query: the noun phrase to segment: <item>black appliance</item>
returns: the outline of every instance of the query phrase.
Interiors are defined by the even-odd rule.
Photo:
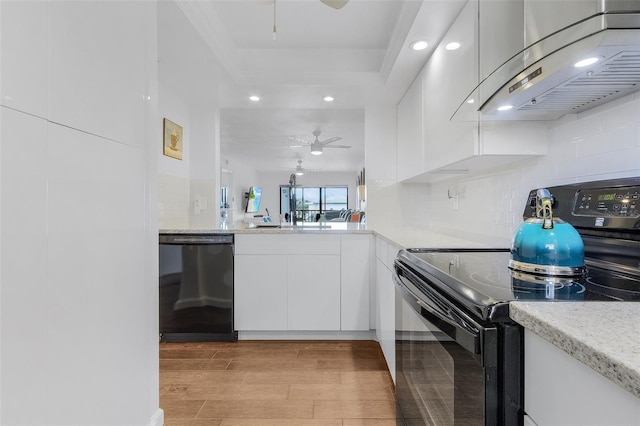
[[[233,234],[159,234],[159,332],[161,341],[235,341],[238,336],[233,320],[234,291]]]
[[[640,177],[584,183],[549,188],[555,213],[577,229],[584,242],[586,270],[584,275],[570,277],[537,275],[509,270],[510,249],[407,249],[399,252],[394,265],[394,280],[396,284],[396,394],[398,406],[398,425],[522,425],[524,412],[523,379],[523,329],[509,318],[509,302],[519,300],[640,301]],[[530,193],[523,215],[525,219],[535,215],[536,189]]]

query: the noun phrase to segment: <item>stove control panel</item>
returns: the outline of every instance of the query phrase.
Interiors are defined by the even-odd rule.
[[[560,218],[577,228],[597,230],[624,230],[628,232],[640,234],[640,176],[636,177],[622,178],[564,185],[547,188],[551,194],[554,217]],[[523,220],[536,216],[536,189],[530,191],[523,214]]]
[[[640,187],[634,186],[629,187],[602,188],[592,189],[581,189],[577,191],[573,208],[572,214],[576,216],[601,217],[623,217],[636,218],[640,217]]]

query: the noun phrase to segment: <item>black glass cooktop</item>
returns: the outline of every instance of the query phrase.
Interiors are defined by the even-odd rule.
[[[606,270],[587,265],[587,272],[584,277],[574,278],[547,277],[513,273],[507,266],[510,256],[508,249],[474,250],[459,249],[445,250],[409,249],[399,255],[399,260],[408,265],[422,278],[426,278],[430,286],[437,288],[448,296],[468,307],[472,307],[471,311],[480,312],[483,318],[491,315],[491,307],[500,303],[518,300],[594,301],[640,301],[640,277]]]

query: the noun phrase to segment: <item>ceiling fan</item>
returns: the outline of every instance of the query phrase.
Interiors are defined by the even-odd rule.
[[[319,0],[324,4],[329,6],[335,9],[340,9],[347,4],[349,0]],[[273,40],[276,40],[277,36],[276,17],[276,0],[272,0],[273,4],[273,27],[272,32],[273,36]]]
[[[295,145],[289,146],[292,148],[304,146],[310,146],[311,150],[311,154],[315,155],[319,155],[323,154],[323,148],[351,148],[351,146],[343,145],[328,145],[343,138],[339,137],[333,137],[322,141],[318,140],[321,133],[319,130],[314,130],[313,135],[315,136],[315,140],[310,143],[304,140],[295,137],[291,137],[291,139],[295,140],[304,144],[305,145]]]

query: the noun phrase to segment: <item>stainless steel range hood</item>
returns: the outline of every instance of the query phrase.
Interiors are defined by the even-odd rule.
[[[581,112],[633,92],[640,89],[640,1],[612,2],[602,1],[603,6],[619,4],[623,10],[607,9],[566,27],[532,44],[509,60],[483,80],[461,105],[452,119],[461,120],[554,120],[565,114]],[[594,57],[598,61],[591,65],[580,67],[574,66],[579,61]]]

